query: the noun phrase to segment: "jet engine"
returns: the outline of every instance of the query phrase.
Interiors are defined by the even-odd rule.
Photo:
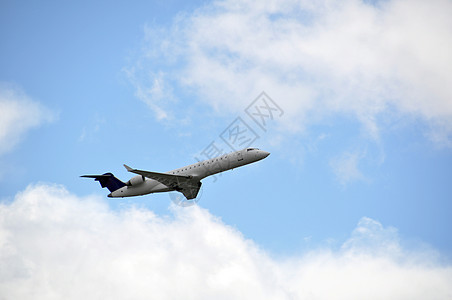
[[[126,182],[127,186],[136,186],[141,184],[145,181],[145,177],[141,175],[139,175],[132,177],[127,183]]]

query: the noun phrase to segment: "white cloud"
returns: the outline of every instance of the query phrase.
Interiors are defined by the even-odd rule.
[[[368,134],[378,141],[379,135],[379,116],[392,109],[403,114],[416,116],[440,128],[433,140],[448,141],[450,134],[450,126],[441,126],[452,121],[452,75],[450,71],[452,64],[452,20],[450,16],[452,3],[446,0],[424,1],[393,0],[376,2],[353,0],[339,1],[327,0],[314,2],[303,0],[266,1],[262,3],[246,0],[226,0],[213,2],[189,14],[182,15],[176,18],[172,27],[166,30],[147,28],[145,41],[147,48],[135,67],[149,71],[162,87],[176,85],[196,91],[201,98],[212,107],[234,111],[242,111],[245,103],[252,101],[263,89],[286,111],[283,121],[290,128],[302,128],[314,120],[336,113],[353,115],[362,122]],[[156,112],[162,107],[158,99],[146,98]],[[136,90],[155,89],[154,84],[143,83]],[[165,85],[160,81],[162,69],[165,73]]]
[[[0,155],[1,155],[10,151],[21,141],[26,133],[33,128],[37,127],[43,123],[51,121],[54,118],[51,112],[39,103],[31,99],[19,88],[10,84],[2,83],[0,81]]]
[[[32,185],[16,196],[13,202],[0,204],[0,297],[6,299],[183,299],[428,299],[451,299],[452,266],[437,263],[430,252],[409,252],[399,245],[396,229],[384,228],[379,222],[363,217],[349,240],[338,250],[323,249],[276,261],[235,229],[223,223],[204,209],[198,207],[174,208],[175,218],[161,217],[148,210],[131,208],[112,212],[103,200],[96,197],[79,198],[58,185]]]
[[[344,186],[352,182],[365,180],[365,177],[359,168],[359,163],[365,156],[364,152],[357,151],[351,152],[347,151],[341,155],[330,160],[330,165],[335,175],[337,180]]]
[[[79,142],[83,142],[87,140],[92,139],[100,130],[105,124],[106,122],[105,118],[100,116],[96,114],[96,115],[89,125],[84,127],[83,128],[78,140]]]
[[[157,120],[164,120],[172,118],[170,108],[176,98],[173,95],[171,87],[167,83],[163,72],[154,73],[151,71],[136,67],[132,67],[124,70],[128,78],[136,89],[135,96],[146,104],[149,108],[155,112]]]

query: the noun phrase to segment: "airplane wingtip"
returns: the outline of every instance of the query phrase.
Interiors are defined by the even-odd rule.
[[[126,170],[130,172],[130,171],[134,170],[132,168],[125,164],[122,165],[126,168]]]

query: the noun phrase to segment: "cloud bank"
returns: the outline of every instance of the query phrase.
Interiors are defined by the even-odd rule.
[[[247,0],[222,0],[208,4],[191,13],[182,14],[176,18],[170,28],[147,27],[142,56],[128,70],[128,75],[137,89],[137,95],[155,111],[160,120],[171,115],[178,90],[194,92],[203,101],[216,109],[239,112],[264,89],[287,112],[282,121],[286,128],[297,130],[332,114],[350,115],[360,121],[370,137],[379,140],[382,113],[419,118],[432,126],[431,139],[440,144],[451,145],[452,122],[452,51],[452,21],[450,17],[452,2],[445,0],[426,1],[418,0],[361,1],[357,0],[336,1],[332,0],[316,1],[292,0],[256,2]]]
[[[110,210],[105,201],[97,197],[77,197],[61,186],[40,184],[30,186],[15,197],[13,202],[0,204],[0,299],[237,299],[451,299],[452,266],[438,264],[432,251],[410,251],[401,247],[396,229],[383,227],[380,222],[364,217],[340,250],[321,249],[282,259],[274,259],[252,241],[205,210],[196,206],[188,208],[174,208],[174,218],[158,216],[146,209],[128,208],[118,212]]]
[[[0,82],[0,155],[4,154],[11,151],[21,141],[28,131],[42,124],[42,123],[51,121],[53,117],[50,111],[38,102],[31,99],[19,88],[13,85]]]

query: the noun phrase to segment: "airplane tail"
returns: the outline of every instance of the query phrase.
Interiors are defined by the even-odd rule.
[[[79,177],[90,178],[92,178],[99,182],[102,188],[108,187],[106,188],[111,192],[113,192],[122,187],[126,186],[126,184],[120,180],[115,177],[112,173],[106,173],[102,175],[84,175]]]

